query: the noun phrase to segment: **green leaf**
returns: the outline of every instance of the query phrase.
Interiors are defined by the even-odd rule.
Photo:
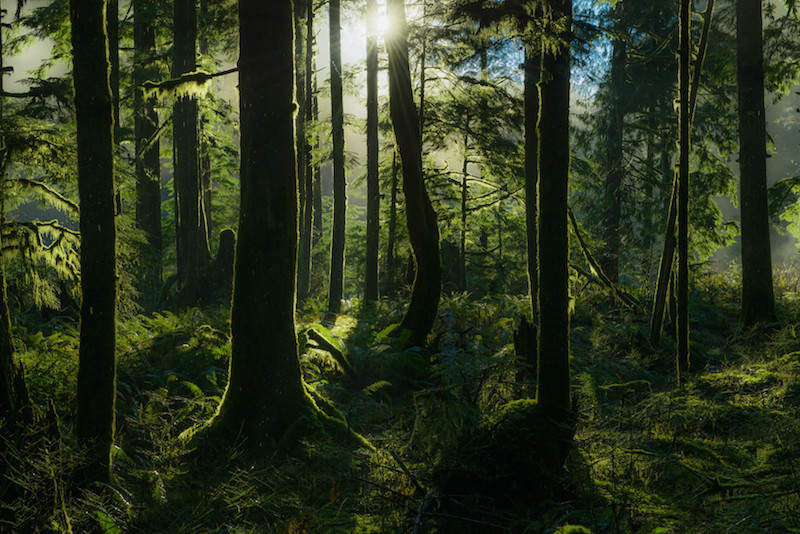
[[[99,510],[95,510],[95,514],[97,518],[99,526],[104,534],[122,534],[121,530],[110,516],[104,512]]]

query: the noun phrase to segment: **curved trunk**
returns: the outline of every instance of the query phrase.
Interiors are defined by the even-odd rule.
[[[78,371],[76,432],[80,441],[90,446],[88,464],[81,476],[85,482],[96,480],[107,481],[110,475],[111,455],[114,433],[116,367],[115,356],[116,291],[114,172],[113,167],[113,122],[112,97],[109,82],[109,66],[104,16],[104,3],[93,0],[71,0],[70,5],[72,36],[78,160],[78,185],[80,201],[81,265],[81,291],[79,367]]]
[[[404,0],[389,0],[387,7],[393,32],[386,36],[386,47],[389,59],[389,79],[390,113],[403,168],[403,190],[406,202],[406,211],[409,236],[416,264],[416,272],[413,284],[411,301],[397,333],[408,330],[410,334],[409,342],[416,345],[423,345],[433,325],[441,293],[441,271],[439,251],[439,235],[436,215],[424,185],[422,173],[422,152],[419,120],[413,99],[408,56],[408,28],[405,16]]]

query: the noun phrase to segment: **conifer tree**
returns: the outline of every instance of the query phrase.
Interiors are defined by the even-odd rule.
[[[365,301],[377,300],[378,296],[379,216],[380,204],[378,146],[378,48],[376,29],[377,23],[377,0],[367,0],[366,17],[367,21],[367,133],[367,230],[365,288]]]
[[[343,296],[345,248],[346,212],[346,181],[344,161],[344,120],[342,77],[340,0],[331,0],[329,4],[330,60],[331,101],[333,152],[333,216],[328,304],[328,314],[339,314]]]
[[[81,286],[80,337],[76,431],[80,441],[89,446],[89,463],[82,474],[84,481],[107,481],[110,475],[111,453],[114,437],[116,374],[115,346],[116,330],[116,291],[117,277],[115,253],[116,243],[113,154],[113,110],[109,76],[109,63],[105,22],[105,3],[94,0],[70,0],[78,158],[78,185],[80,200],[81,262]]]
[[[773,291],[770,236],[767,193],[766,142],[766,119],[764,105],[764,70],[762,32],[762,13],[760,0],[736,0],[736,11],[738,112],[740,149],[739,156],[741,195],[742,277],[742,322],[745,327],[761,323],[767,324],[776,322]]]
[[[389,0],[387,6],[391,31],[386,36],[386,47],[389,59],[389,80],[390,112],[403,170],[403,191],[405,196],[408,230],[417,271],[413,283],[411,301],[397,333],[410,332],[409,342],[416,345],[423,345],[433,325],[441,293],[441,270],[439,250],[439,234],[436,215],[425,187],[422,172],[422,149],[419,116],[414,103],[408,57],[408,26],[406,21],[404,0]]]

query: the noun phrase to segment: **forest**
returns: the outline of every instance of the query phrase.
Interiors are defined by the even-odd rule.
[[[447,533],[624,534],[800,532],[800,122],[800,4],[791,0],[5,0],[0,4],[0,533]]]

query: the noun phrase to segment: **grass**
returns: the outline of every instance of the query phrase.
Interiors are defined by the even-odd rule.
[[[80,492],[71,489],[70,477],[82,459],[72,433],[78,340],[74,321],[62,317],[48,322],[29,320],[14,331],[18,352],[27,366],[32,398],[43,416],[51,398],[59,415],[60,435],[41,425],[18,437],[4,434],[0,454],[7,467],[0,485],[0,530],[14,532],[331,532],[524,532],[528,533],[579,532],[578,524],[596,533],[729,533],[800,532],[800,341],[794,327],[799,317],[797,273],[785,269],[776,280],[776,299],[784,326],[766,334],[738,329],[736,282],[714,274],[699,276],[692,298],[693,376],[682,390],[674,385],[674,344],[667,334],[657,350],[646,343],[648,321],[586,289],[580,294],[573,319],[571,368],[579,418],[575,442],[567,460],[562,490],[546,500],[511,507],[490,495],[462,494],[441,484],[441,467],[476,458],[471,436],[510,402],[533,395],[535,384],[519,383],[511,338],[515,320],[528,308],[525,298],[502,296],[473,300],[459,294],[443,301],[429,351],[401,350],[385,332],[402,317],[402,302],[384,300],[371,306],[356,302],[330,328],[354,368],[348,376],[328,354],[302,343],[301,365],[309,388],[332,403],[377,450],[350,447],[322,434],[305,439],[291,451],[252,461],[235,450],[204,464],[187,455],[181,432],[210,418],[224,390],[230,348],[225,308],[167,312],[131,318],[119,326],[117,434],[113,483]],[[319,320],[312,302],[300,316],[299,332]]]

